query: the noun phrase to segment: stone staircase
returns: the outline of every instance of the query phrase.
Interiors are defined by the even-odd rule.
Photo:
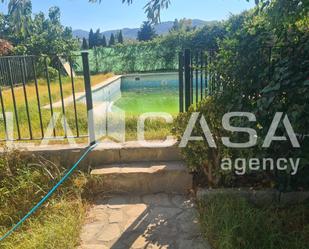
[[[192,186],[192,175],[190,175],[181,157],[176,141],[171,141],[169,146],[162,147],[157,144],[159,143],[155,141],[144,147],[137,142],[126,142],[121,144],[104,142],[98,145],[79,165],[79,170],[83,170],[91,173],[92,178],[96,180],[93,191],[96,192],[122,193],[143,194],[152,194],[162,192],[166,193],[185,194]],[[71,167],[80,157],[84,152],[86,147],[81,145],[74,147],[69,147],[65,145],[50,146],[35,148],[30,147],[25,149],[24,153],[43,157],[55,163],[64,167]]]
[[[197,214],[194,201],[187,193],[192,187],[192,178],[180,156],[180,151],[175,142],[172,146],[161,147],[154,144],[150,147],[144,147],[135,142],[130,142],[115,147],[101,144],[93,151],[89,155],[85,165],[91,166],[92,190],[95,195],[94,204],[87,213],[86,220],[80,237],[81,241],[79,249],[144,249],[148,248],[157,249],[161,248],[180,249],[210,249],[208,243],[204,240],[199,227]]]
[[[91,175],[96,180],[101,177],[102,181],[96,181],[95,188],[95,192],[124,193],[151,194],[163,192],[166,193],[174,193],[183,194],[188,192],[192,186],[192,177],[189,173],[184,163],[181,159],[179,148],[175,145],[167,147],[154,146],[148,147],[143,147],[133,142],[112,148],[105,148],[100,146],[89,155],[90,164],[92,168]]]

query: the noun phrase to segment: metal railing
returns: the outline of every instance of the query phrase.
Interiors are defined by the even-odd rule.
[[[221,61],[217,59],[219,55],[216,50],[195,50],[185,49],[184,51],[179,53],[179,98],[180,112],[187,111],[192,104],[197,103],[205,96],[222,92],[228,82],[220,73],[220,66],[216,65]],[[233,55],[228,63],[232,65],[234,63],[239,66],[238,72],[233,75],[230,81],[235,81],[239,87],[236,91],[244,92],[248,92],[248,88],[252,88],[252,92],[256,92],[257,89],[262,89],[269,83],[274,80],[274,72],[279,69],[280,69],[283,58],[290,58],[290,54],[294,55],[295,48],[288,46],[261,46],[257,47],[252,47],[249,55],[246,51],[236,47],[229,48]],[[238,63],[238,61],[244,61],[247,63]],[[221,66],[221,70],[225,71]]]
[[[0,76],[1,82],[0,84],[4,84],[6,86],[10,86],[10,84],[11,78],[13,82],[19,83],[21,84],[24,80],[24,76],[26,81],[34,77],[34,73],[32,64],[33,56],[8,56],[6,57],[0,57]],[[20,69],[22,68],[23,70]]]
[[[81,138],[90,136],[91,144],[95,140],[92,117],[92,100],[91,83],[88,54],[89,53],[85,52],[80,55],[68,56],[58,56],[54,55],[48,56],[17,56],[1,57],[0,62],[0,141],[56,139]],[[78,57],[82,57],[83,75],[75,76],[74,67],[81,66],[76,64]],[[76,90],[83,92],[86,97],[86,105],[78,100]]]
[[[216,51],[202,51],[204,50],[192,51],[187,49],[179,53],[179,100],[180,112],[188,111],[189,107],[194,103],[198,103],[204,96],[213,94],[216,89],[220,88],[218,81],[216,81],[219,77],[212,69],[210,66],[213,60]]]

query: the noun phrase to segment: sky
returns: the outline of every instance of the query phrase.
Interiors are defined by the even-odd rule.
[[[102,31],[125,28],[125,27],[132,28],[140,27],[141,23],[147,19],[143,9],[147,1],[148,0],[134,0],[132,5],[122,4],[122,0],[104,0],[100,3],[89,3],[88,0],[32,0],[33,9],[33,13],[43,12],[48,14],[48,9],[53,6],[58,6],[61,10],[61,20],[64,25],[72,27],[74,29],[82,29],[87,30],[100,28]],[[236,14],[240,13],[244,10],[249,9],[254,6],[254,0],[250,0],[249,4],[246,0],[172,0],[169,9],[163,11],[161,17],[161,21],[172,21],[176,18],[184,18],[199,19],[207,21],[227,19],[230,14]],[[0,4],[0,12],[6,12],[5,4]]]

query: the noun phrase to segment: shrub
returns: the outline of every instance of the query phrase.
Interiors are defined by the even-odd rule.
[[[248,158],[252,155],[257,158],[300,158],[300,165],[297,176],[291,176],[290,169],[278,172],[274,170],[265,174],[271,181],[275,181],[278,188],[283,191],[308,187],[309,155],[308,143],[309,105],[308,89],[309,61],[307,57],[309,50],[308,40],[309,36],[308,29],[304,27],[308,22],[308,17],[303,16],[302,8],[309,8],[304,6],[298,0],[289,5],[290,1],[277,1],[258,11],[252,10],[230,18],[224,25],[226,33],[224,39],[218,39],[218,49],[214,53],[213,58],[208,64],[207,68],[216,78],[217,91],[214,96],[209,98],[198,105],[196,109],[191,108],[189,113],[180,115],[176,122],[175,133],[178,137],[182,136],[192,111],[198,111],[204,114],[216,140],[223,136],[226,132],[220,128],[223,114],[233,111],[241,112],[251,112],[258,118],[253,128],[258,132],[258,145],[252,149],[239,150],[225,149],[217,142],[217,149],[209,148],[205,142],[190,142],[188,148],[184,148],[183,152],[190,168],[196,171],[202,171],[207,175],[209,184],[213,186],[217,186],[234,178],[231,172],[226,175],[220,171],[218,163],[223,156],[234,158]],[[293,148],[289,140],[273,142],[269,148],[262,148],[262,144],[271,126],[276,111],[287,115],[300,144],[300,148]],[[280,121],[277,131],[276,136],[287,136],[286,130]],[[227,134],[235,141],[240,142],[245,138],[238,134]],[[239,126],[249,127],[253,125],[241,120],[232,121]],[[291,14],[291,19],[280,12],[284,10]],[[200,127],[195,129],[195,133],[202,134]],[[278,22],[271,21],[275,15]]]
[[[182,153],[185,159],[190,170],[197,172],[202,171],[207,177],[209,185],[214,186],[218,185],[222,176],[222,172],[220,171],[219,164],[221,158],[224,154],[224,150],[221,146],[214,148],[209,147],[208,143],[204,140],[205,141],[190,141],[186,147],[182,149]],[[221,127],[220,114],[222,114],[222,109],[219,105],[215,105],[215,101],[214,97],[208,97],[200,102],[195,109],[192,105],[188,112],[180,114],[176,119],[175,124],[174,133],[180,140],[183,135],[188,124],[191,116],[193,112],[200,112],[206,119],[209,127],[212,132],[213,130],[213,135],[215,142],[223,133]],[[203,136],[203,131],[200,125],[195,125],[192,136]]]
[[[196,122],[191,136],[196,136],[203,137],[204,141],[189,141],[186,147],[182,149],[182,153],[190,170],[199,174],[202,173],[206,176],[208,185],[214,187],[232,185],[236,179],[236,175],[231,171],[223,171],[220,166],[222,158],[228,157],[230,158],[239,157],[248,158],[252,153],[252,149],[241,150],[228,148],[223,145],[221,141],[222,137],[227,136],[231,137],[235,141],[240,141],[243,139],[241,134],[231,134],[222,128],[222,117],[228,110],[227,100],[230,100],[230,96],[226,96],[214,95],[215,96],[210,96],[202,100],[197,106],[198,107],[191,106],[188,112],[179,114],[174,123],[174,127],[173,131],[176,136],[180,140],[184,134],[189,122],[191,115],[195,112],[200,113],[199,118],[203,115],[212,134],[212,136],[216,145],[216,148],[210,147],[208,142],[205,137],[201,126],[199,122]],[[239,124],[245,125],[245,121],[244,121]]]
[[[261,147],[266,135],[264,132],[269,130],[267,126],[261,129],[261,122],[250,122],[242,118],[231,120],[231,125],[239,127],[249,127],[256,130],[258,135],[257,146],[243,149],[239,148],[229,148],[224,145],[221,140],[222,137],[230,137],[231,141],[239,143],[248,139],[246,133],[235,133],[226,131],[222,125],[222,118],[226,112],[241,111],[234,102],[240,99],[232,93],[219,93],[204,99],[195,106],[191,106],[188,112],[179,114],[174,123],[173,133],[180,140],[182,139],[192,114],[198,112],[199,116],[192,132],[191,136],[203,137],[202,141],[189,141],[187,145],[182,149],[182,153],[187,164],[190,170],[200,176],[206,176],[207,180],[207,185],[213,187],[218,187],[222,186],[227,187],[275,187],[282,191],[301,190],[309,187],[308,182],[308,156],[307,149],[308,139],[300,140],[301,144],[301,148],[292,150],[290,141],[273,142],[269,149]],[[227,170],[222,170],[221,163],[223,158],[229,158],[233,161],[238,158],[242,158],[248,160],[252,158],[271,158],[275,159],[280,158],[300,158],[300,166],[296,175],[291,176],[289,167],[286,171],[268,170],[262,169],[250,172],[247,165],[246,174],[242,176],[237,175],[235,169]],[[210,147],[199,121],[203,114],[210,130],[217,148]],[[284,128],[279,126],[280,134]],[[260,120],[262,118],[256,114],[252,109]],[[200,184],[205,185],[205,181]],[[269,112],[268,116],[272,116]]]

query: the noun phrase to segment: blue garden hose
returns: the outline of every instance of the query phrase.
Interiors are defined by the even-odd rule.
[[[2,237],[0,238],[0,242],[7,238],[24,223],[37,209],[41,207],[44,202],[56,191],[61,184],[67,180],[67,179],[73,172],[78,166],[82,160],[86,157],[88,153],[92,151],[97,145],[96,143],[88,148],[80,158],[73,166],[64,176],[47,194],[43,197],[39,203],[32,208],[30,212],[25,215],[15,226]]]

